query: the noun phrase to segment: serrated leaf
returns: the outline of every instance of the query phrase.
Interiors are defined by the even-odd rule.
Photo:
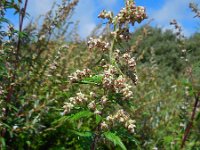
[[[90,84],[101,84],[103,77],[102,75],[95,75],[90,77],[84,78],[81,82],[81,83]]]
[[[120,146],[119,147],[123,150],[127,150],[125,146],[121,140],[120,137],[115,134],[111,132],[105,132],[104,134],[105,138],[114,143],[114,145]]]
[[[73,122],[82,118],[87,118],[93,115],[93,113],[89,111],[81,111],[75,114],[70,115],[72,116],[63,116],[59,119],[53,122],[52,125],[56,127],[55,128],[59,127],[66,123],[68,120],[68,122],[71,121]]]
[[[0,18],[0,22],[4,22],[10,24],[12,23],[7,19],[2,17]]]
[[[173,137],[171,136],[168,136],[164,137],[164,142],[167,144],[171,143],[173,141]]]
[[[82,118],[87,118],[93,115],[93,113],[89,111],[81,111],[77,113],[72,115],[69,117],[70,121],[74,121],[78,120]]]
[[[31,144],[31,142],[30,141],[26,141],[27,145],[30,146]]]
[[[184,79],[183,78],[182,83],[184,86],[192,87],[192,85],[188,80]]]
[[[8,107],[14,109],[12,110],[18,111],[18,109],[14,106],[10,104],[8,104]]]
[[[83,131],[81,132],[73,130],[71,130],[69,131],[79,136],[84,137],[91,137],[92,135],[92,133],[88,131]]]
[[[2,125],[9,129],[11,129],[11,128],[8,124],[1,122]]]
[[[0,138],[1,148],[4,150],[6,147],[5,139],[1,137]]]
[[[27,33],[22,31],[22,32],[17,31],[19,30],[14,30],[13,32],[18,34],[20,37],[20,38],[24,38],[29,36],[28,35]]]
[[[59,119],[53,122],[52,125],[58,125],[55,127],[59,127],[63,124],[68,120],[69,116],[64,116]]]
[[[99,124],[102,119],[103,118],[99,115],[96,115],[96,124]]]

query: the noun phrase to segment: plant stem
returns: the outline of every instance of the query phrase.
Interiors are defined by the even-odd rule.
[[[111,46],[109,50],[109,54],[110,64],[111,64],[116,67],[116,69],[121,73],[119,74],[124,75],[120,68],[119,67],[116,61],[115,60],[114,58],[113,60],[113,52],[115,44],[117,39],[116,35],[115,35],[112,41]],[[114,27],[114,31],[113,29],[114,33],[117,29],[117,27],[115,24]]]
[[[96,132],[93,139],[90,149],[91,150],[95,150],[96,148],[96,147],[99,137],[98,133],[100,129],[100,124],[98,124],[98,126],[96,128]],[[97,133],[97,134],[96,135],[96,133]]]
[[[196,112],[196,111],[198,104],[200,95],[200,91],[196,96],[195,94],[195,103],[194,104],[192,113],[191,118],[188,124],[183,137],[182,139],[181,148],[183,148],[187,139],[188,136],[192,127]]]
[[[19,26],[18,41],[17,45],[16,58],[16,66],[17,68],[17,64],[19,59],[20,48],[21,42],[20,37],[20,33],[22,30],[23,25],[24,17],[26,13],[27,6],[28,2],[28,0],[25,0],[25,3],[23,8],[21,10],[20,8],[19,19]]]
[[[113,55],[112,57],[113,53],[112,55],[113,52],[116,39],[116,35],[115,35],[112,41],[111,46],[109,52],[110,63],[113,64]],[[116,25],[114,25],[114,33],[116,30]]]
[[[13,72],[11,73],[12,75],[11,82],[9,86],[8,88],[8,92],[6,96],[5,100],[7,104],[11,101],[12,96],[14,92],[14,85],[12,84],[11,83],[15,82],[16,76],[19,60],[20,46],[21,43],[20,40],[21,42],[20,37],[20,33],[22,29],[23,24],[23,20],[25,15],[28,2],[28,0],[26,0],[24,6],[23,11],[22,13],[20,8],[19,19],[19,27],[18,40],[16,53],[15,57],[16,59],[14,64],[14,68],[15,68]],[[9,112],[8,111],[8,105],[6,105],[6,108],[5,117],[7,116]],[[4,133],[1,134],[2,137],[4,137],[6,133],[6,129],[5,128]]]

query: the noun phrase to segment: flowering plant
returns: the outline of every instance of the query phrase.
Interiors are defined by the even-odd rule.
[[[91,87],[90,92],[86,91],[87,94],[82,93],[82,91],[78,92],[74,97],[69,98],[69,100],[65,102],[63,107],[64,111],[63,114],[68,115],[72,112],[79,111],[80,116],[80,110],[87,110],[92,113],[91,117],[95,115],[98,120],[94,126],[97,126],[93,129],[90,129],[94,132],[93,141],[91,145],[91,149],[95,149],[97,141],[101,140],[105,138],[110,139],[109,136],[114,134],[109,131],[119,127],[120,129],[121,125],[125,127],[129,133],[135,133],[135,122],[130,116],[123,108],[123,103],[127,103],[132,100],[133,93],[133,85],[136,85],[138,78],[136,74],[136,63],[135,58],[131,56],[131,49],[117,49],[116,45],[124,41],[126,42],[130,39],[129,24],[133,25],[137,22],[139,23],[148,17],[147,16],[144,7],[140,6],[136,6],[132,0],[127,0],[125,7],[121,9],[119,13],[115,17],[112,12],[104,10],[100,13],[98,17],[103,19],[107,19],[110,26],[113,27],[113,31],[110,34],[112,40],[110,42],[106,39],[102,37],[96,38],[91,37],[88,42],[88,46],[89,50],[97,49],[102,53],[103,57],[99,62],[99,64],[97,68],[94,72],[87,68],[82,71],[78,70],[69,76],[69,79],[72,84],[74,83],[85,84],[96,86],[99,91],[99,88],[101,92],[97,93],[96,87]],[[124,149],[124,145],[117,143],[118,144]],[[107,108],[112,108],[111,110]]]

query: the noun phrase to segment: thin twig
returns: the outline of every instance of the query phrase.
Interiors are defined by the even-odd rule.
[[[194,104],[192,113],[191,118],[188,124],[183,137],[182,140],[181,148],[183,148],[187,139],[188,136],[192,127],[196,112],[199,100],[200,95],[200,91],[196,96],[195,94],[195,103]]]
[[[22,29],[23,24],[23,20],[25,15],[28,2],[28,0],[26,0],[25,3],[22,14],[22,17],[21,14],[21,10],[20,8],[19,19],[19,25],[20,23],[19,28],[18,40],[17,47],[16,56],[16,60],[14,65],[15,69],[15,71],[17,70],[19,57],[20,45],[20,35],[19,35]],[[14,92],[14,84],[10,84],[10,86],[8,88],[8,92],[6,96],[5,100],[8,104],[11,100],[12,96]],[[11,79],[11,83],[15,81],[16,75],[17,74],[13,72],[12,78]],[[5,116],[9,115],[8,114],[8,109],[6,108]],[[6,129],[4,132],[4,133],[1,134],[2,137],[4,137],[6,133]]]
[[[93,140],[91,144],[90,150],[95,150],[96,148],[97,143],[99,139],[99,138],[100,124],[101,123],[99,123],[95,130],[96,132],[94,136]]]
[[[19,17],[19,26],[18,41],[17,45],[16,58],[16,67],[19,59],[20,47],[21,43],[20,36],[20,32],[22,31],[23,23],[26,12],[28,1],[29,0],[25,0],[25,3],[23,8],[21,10],[20,8]]]
[[[22,14],[22,17],[20,17],[21,13],[20,11],[19,18],[19,22],[20,20],[19,25],[20,23],[19,28],[19,32],[21,32],[23,24],[23,19],[25,15],[28,2],[28,0],[26,0],[25,3],[23,10],[24,10]],[[20,44],[20,35],[17,36],[19,36],[18,39],[17,50],[16,55],[15,70],[17,70],[19,56]],[[13,86],[15,85],[10,85],[9,90],[8,88],[8,93],[6,97],[6,101],[9,102],[13,93]],[[15,79],[15,72],[12,77],[12,81],[16,80]]]

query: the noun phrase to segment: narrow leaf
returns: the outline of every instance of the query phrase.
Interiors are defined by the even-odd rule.
[[[114,143],[114,145],[116,145],[120,147],[121,147],[122,150],[127,150],[125,146],[121,140],[120,137],[115,134],[111,132],[105,132],[104,134],[105,138]]]
[[[84,78],[81,82],[87,84],[101,84],[103,76],[101,75],[95,75],[91,77]]]
[[[80,119],[83,118],[87,118],[93,115],[93,113],[89,111],[81,111],[77,113],[72,115],[73,116],[71,116],[68,118],[72,121],[75,121]]]
[[[83,131],[81,132],[73,130],[71,130],[69,131],[79,136],[84,137],[91,137],[92,135],[92,133],[88,131]]]

